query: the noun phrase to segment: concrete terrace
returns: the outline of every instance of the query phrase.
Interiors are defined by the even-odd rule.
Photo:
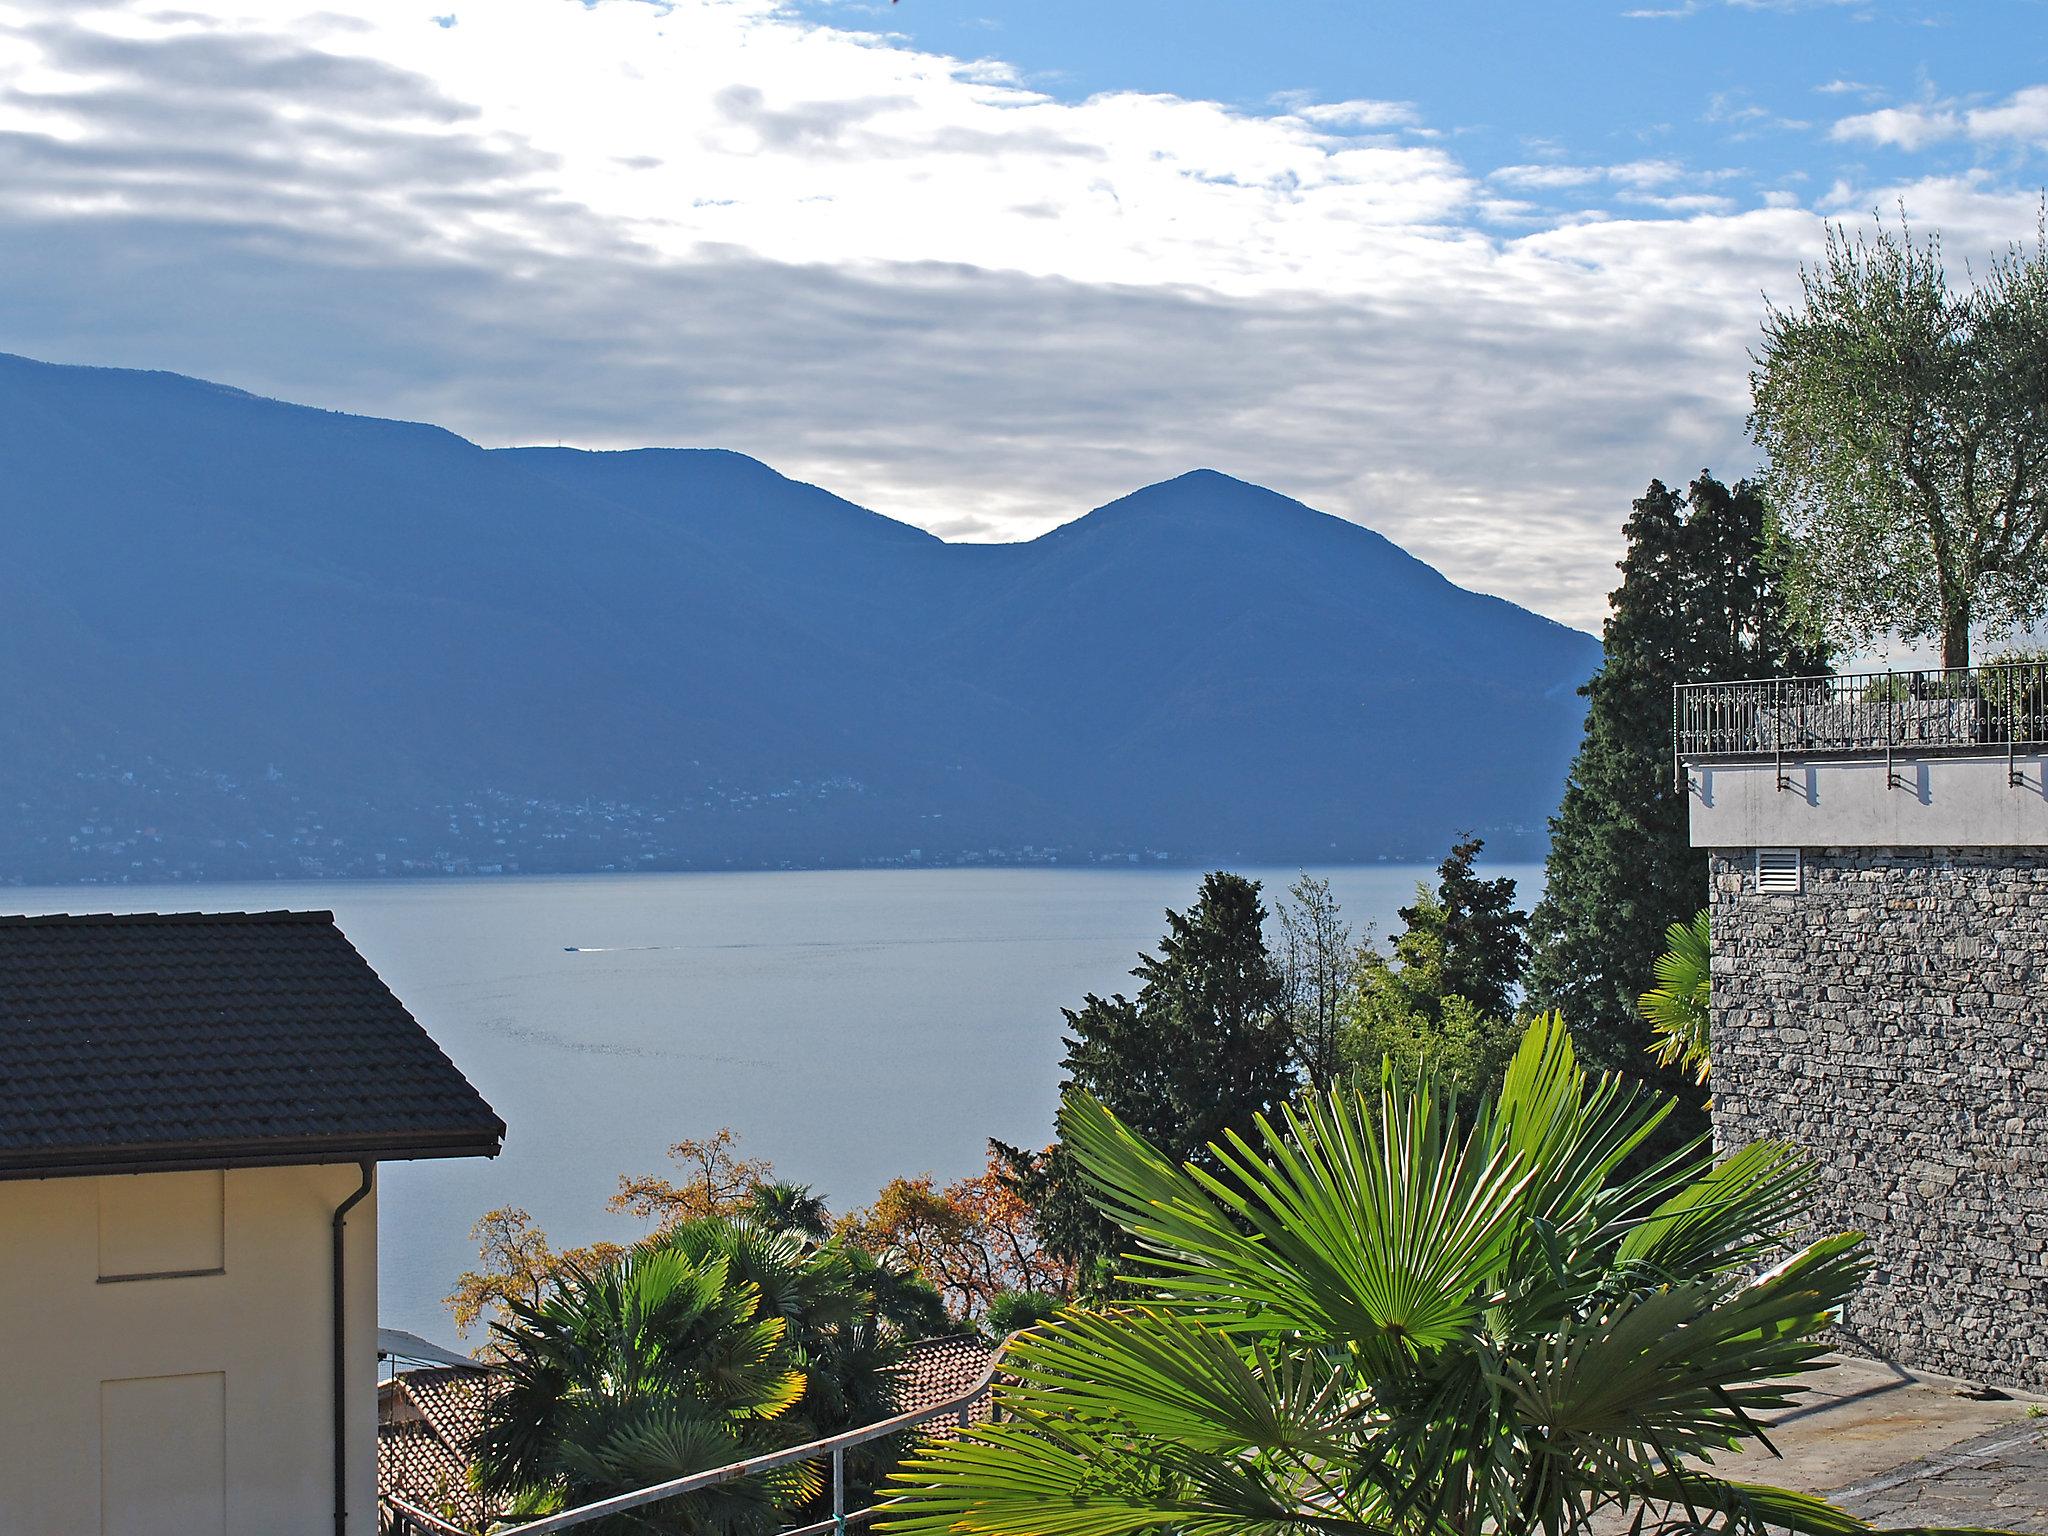
[[[2016,1392],[1988,1394],[1980,1385],[1955,1378],[1910,1371],[1882,1361],[1837,1355],[1828,1368],[1814,1373],[1797,1403],[1768,1422],[1768,1432],[1782,1459],[1759,1447],[1714,1463],[1719,1475],[1822,1494],[1865,1519],[1895,1525],[1978,1526],[2048,1536],[2048,1416],[2048,1399]]]

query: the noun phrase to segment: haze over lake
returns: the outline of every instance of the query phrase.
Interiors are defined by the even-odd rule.
[[[622,1171],[665,1171],[668,1144],[729,1126],[742,1134],[741,1152],[773,1159],[778,1175],[814,1185],[839,1210],[862,1204],[892,1175],[931,1172],[943,1180],[979,1171],[989,1135],[1032,1146],[1049,1139],[1060,1073],[1062,1006],[1131,985],[1127,971],[1163,930],[1163,910],[1193,901],[1200,871],[1010,869],[639,875],[450,881],[27,888],[0,894],[0,909],[28,912],[332,909],[344,931],[509,1124],[500,1158],[382,1165],[380,1321],[455,1343],[442,1298],[475,1255],[467,1228],[492,1206],[524,1205],[558,1245],[633,1236],[636,1224],[602,1210]],[[1391,864],[1323,869],[1350,920],[1388,928],[1429,868]],[[1485,872],[1515,876],[1526,908],[1540,890],[1541,866],[1500,864]],[[1298,871],[1254,869],[1271,903]]]

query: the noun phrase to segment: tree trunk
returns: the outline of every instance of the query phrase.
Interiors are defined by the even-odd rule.
[[[1944,615],[1942,642],[1943,648],[1943,666],[1950,669],[1967,668],[1970,664],[1970,610],[1965,602],[1950,608]]]

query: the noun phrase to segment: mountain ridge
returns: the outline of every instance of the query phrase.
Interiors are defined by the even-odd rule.
[[[297,406],[174,374],[71,367],[0,355],[0,460],[12,485],[0,595],[17,619],[0,654],[0,880],[917,863],[1424,857],[1469,824],[1507,853],[1539,847],[1582,712],[1571,693],[1598,662],[1592,637],[1453,583],[1375,531],[1209,468],[1143,487],[1028,541],[954,544],[727,449],[482,448],[438,427]]]

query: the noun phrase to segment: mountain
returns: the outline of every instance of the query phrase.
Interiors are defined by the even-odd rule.
[[[1479,829],[1501,854],[1537,852],[1583,713],[1574,691],[1599,660],[1592,638],[1448,581],[1374,532],[1209,470],[1145,488],[1024,544],[952,545],[729,452],[484,449],[437,428],[297,407],[177,375],[54,366],[0,355],[0,612],[0,879],[20,881],[953,862],[1322,861],[1435,856],[1460,827]]]

